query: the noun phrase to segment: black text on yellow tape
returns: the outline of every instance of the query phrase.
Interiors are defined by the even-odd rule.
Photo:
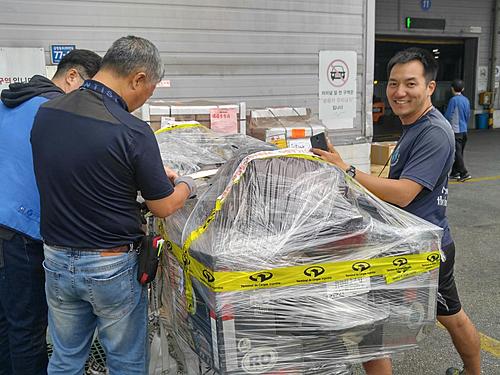
[[[365,260],[357,260],[278,268],[251,272],[243,271],[214,271],[190,256],[189,269],[189,274],[201,282],[214,292],[244,291],[248,290],[303,285],[370,277],[383,276],[388,284],[438,268],[440,263],[439,250],[425,253],[399,256],[376,258]],[[170,249],[181,265],[184,263],[182,259],[183,251],[179,246],[167,240],[167,249]]]

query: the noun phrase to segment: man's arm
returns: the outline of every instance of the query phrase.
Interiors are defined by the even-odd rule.
[[[371,192],[384,201],[394,204],[400,207],[405,207],[411,203],[423,188],[420,184],[408,179],[389,179],[373,176],[357,170],[355,178],[359,183],[365,187]],[[344,162],[337,151],[329,143],[329,152],[317,149],[312,149],[312,151],[323,159],[337,166],[345,171],[349,168],[349,165]]]
[[[183,207],[186,201],[191,194],[191,191],[188,185],[183,183],[181,183],[174,187],[174,192],[168,196],[164,198],[155,200],[146,200],[145,202],[148,208],[154,216],[162,218],[169,216],[175,212],[179,209]]]
[[[174,186],[174,192],[167,197],[155,200],[145,200],[146,205],[153,215],[162,218],[169,216],[174,213],[179,209],[183,207],[187,199],[195,195],[195,184],[193,178],[187,177],[179,178],[178,174],[168,167],[164,166],[165,172],[168,178]]]
[[[455,111],[456,105],[456,101],[454,98],[456,97],[452,97],[449,101],[444,116],[451,124],[453,113]]]

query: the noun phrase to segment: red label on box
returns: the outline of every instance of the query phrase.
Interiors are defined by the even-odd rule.
[[[238,131],[237,108],[215,108],[210,110],[210,128],[216,132],[225,133],[237,133]]]

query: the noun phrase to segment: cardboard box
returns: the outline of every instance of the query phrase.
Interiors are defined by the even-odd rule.
[[[211,124],[210,113],[210,109],[236,109],[237,113],[237,121],[238,131],[245,135],[246,131],[246,104],[242,102],[235,104],[222,104],[217,102],[201,101],[202,100],[181,102],[157,99],[151,99],[140,108],[133,112],[135,116],[150,124],[153,130],[155,131],[161,128],[162,118],[168,117],[176,121],[196,121],[210,128]]]
[[[371,164],[370,171],[372,176],[373,175],[379,177],[388,178],[389,169],[390,167],[389,165],[385,166],[385,170],[384,167],[384,165],[375,164]]]
[[[397,142],[378,142],[376,143],[372,143],[371,148],[371,163],[374,164],[385,165],[393,152]]]
[[[311,148],[310,137],[323,132],[327,133],[327,130],[320,120],[312,117],[310,109],[302,108],[269,108],[258,110],[251,110],[250,115],[248,134],[256,138],[275,145],[279,148],[295,147],[308,149]]]

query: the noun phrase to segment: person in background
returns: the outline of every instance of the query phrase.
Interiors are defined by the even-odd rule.
[[[471,113],[469,99],[462,94],[464,87],[464,83],[461,79],[456,79],[452,82],[451,89],[453,95],[448,104],[445,116],[451,125],[455,136],[455,160],[451,171],[450,178],[456,179],[461,182],[465,181],[471,178],[471,176],[466,169],[464,161],[464,151],[467,141],[467,131],[469,118]]]
[[[48,361],[46,340],[47,322],[47,307],[44,288],[45,282],[42,264],[43,258],[43,246],[40,234],[40,210],[39,195],[34,176],[30,135],[35,115],[40,105],[51,99],[77,89],[88,78],[92,77],[99,69],[101,57],[92,51],[77,49],[72,51],[62,59],[52,80],[39,75],[33,76],[28,83],[14,83],[1,92],[0,117],[0,174],[2,178],[0,185],[0,354],[0,374],[28,374],[33,375],[46,374]]]
[[[478,332],[469,318],[462,308],[455,283],[453,272],[455,257],[455,246],[450,233],[446,212],[448,193],[448,175],[454,159],[454,142],[452,130],[444,116],[432,105],[431,98],[436,86],[436,78],[438,66],[433,56],[428,51],[418,48],[411,48],[399,52],[389,61],[387,71],[389,79],[386,92],[389,103],[394,113],[398,115],[403,125],[403,132],[391,156],[389,178],[380,178],[362,172],[344,162],[338,152],[329,144],[329,151],[311,149],[315,154],[339,167],[382,200],[400,207],[404,210],[443,228],[442,251],[445,256],[440,266],[438,292],[441,296],[437,308],[437,319],[448,331],[464,365],[463,371],[451,366],[447,371],[446,375],[480,375],[480,342]],[[383,375],[392,374],[392,364],[390,358],[371,360],[363,365],[368,375]]]
[[[53,349],[48,368],[48,374],[82,375],[96,328],[101,343],[106,353],[106,363],[110,375],[144,375],[148,373],[147,288],[137,281],[138,267],[137,245],[143,237],[140,208],[136,198],[139,190],[149,210],[157,217],[166,217],[182,207],[187,199],[195,194],[193,179],[178,176],[163,165],[157,141],[150,126],[129,113],[146,103],[163,75],[163,64],[158,50],[149,40],[128,35],[115,41],[103,58],[101,68],[92,80],[85,81],[80,90],[42,105],[36,117],[31,136],[35,174],[41,197],[41,231],[44,242],[46,285],[49,326]]]

